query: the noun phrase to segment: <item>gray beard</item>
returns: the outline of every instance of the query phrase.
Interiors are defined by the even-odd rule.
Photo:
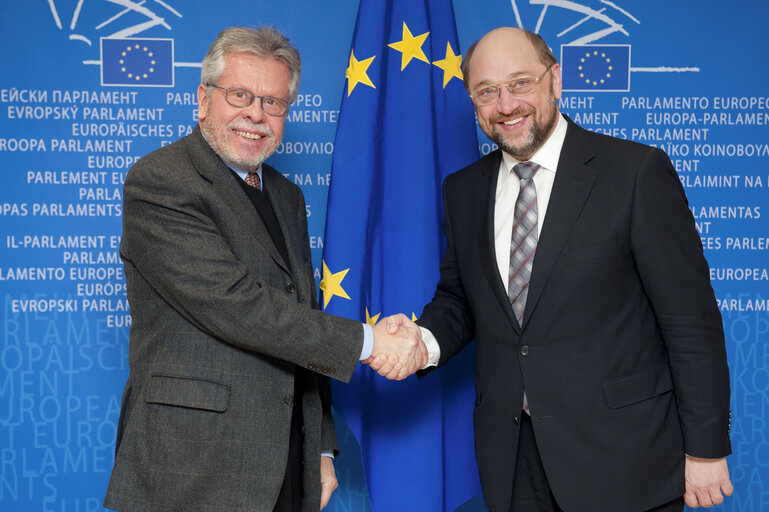
[[[514,145],[510,142],[495,128],[492,132],[491,139],[504,151],[517,159],[522,161],[528,159],[542,147],[557,122],[558,110],[557,105],[554,101],[551,105],[552,115],[540,126],[538,120],[534,119],[533,125],[526,139],[517,145]]]
[[[241,156],[232,151],[225,142],[227,133],[230,129],[226,127],[212,127],[205,120],[201,122],[201,129],[208,143],[217,155],[225,161],[231,164],[245,168],[254,169],[260,166],[275,150],[281,140],[276,140],[273,144],[265,147],[259,155],[250,158]]]

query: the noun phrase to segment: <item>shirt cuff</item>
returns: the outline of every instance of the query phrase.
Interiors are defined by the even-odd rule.
[[[434,335],[427,329],[420,326],[422,340],[428,351],[428,363],[421,369],[425,369],[437,365],[440,359],[440,347]]]
[[[371,356],[373,349],[373,328],[369,324],[363,323],[364,336],[362,349],[361,351],[360,360],[364,360]]]
[[[320,456],[332,458],[331,459],[333,460],[334,459],[334,455],[333,451],[322,451]]]

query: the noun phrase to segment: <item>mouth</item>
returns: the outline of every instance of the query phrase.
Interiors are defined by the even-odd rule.
[[[264,136],[257,133],[248,132],[235,129],[231,130],[237,135],[238,135],[251,140],[258,140],[264,137]]]
[[[530,116],[526,115],[519,115],[515,117],[509,117],[504,119],[500,119],[497,123],[501,124],[502,126],[512,128],[516,128],[522,125],[526,120]]]
[[[511,119],[501,121],[503,125],[508,126],[513,126],[518,124],[522,122],[525,118],[525,116],[522,116]]]

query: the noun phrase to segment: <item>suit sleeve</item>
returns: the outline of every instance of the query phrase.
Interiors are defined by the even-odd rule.
[[[675,170],[666,154],[657,149],[648,151],[641,164],[636,178],[631,221],[631,246],[644,289],[650,299],[667,351],[678,408],[686,453],[696,457],[719,458],[732,452],[728,435],[730,386],[721,318],[710,282],[708,267],[684,192]]]
[[[452,204],[450,198],[451,176],[445,180],[443,188],[444,216],[444,223],[443,230],[447,241],[447,245],[440,266],[440,278],[433,299],[425,307],[418,323],[422,327],[429,329],[434,336],[440,347],[440,359],[437,366],[443,365],[451,357],[458,352],[474,338],[474,321],[467,301],[457,260],[456,249],[457,244],[462,242],[455,239],[456,234],[452,220]]]
[[[137,163],[127,177],[124,189],[123,238],[121,244],[121,257],[136,268],[139,273],[174,310],[197,328],[222,342],[326,373],[345,382],[349,381],[360,357],[363,335],[360,323],[323,313],[297,301],[294,289],[270,287],[238,260],[218,227],[205,199],[210,183],[200,179],[176,179],[182,174],[175,169],[187,162],[176,162],[169,166],[156,158]]]

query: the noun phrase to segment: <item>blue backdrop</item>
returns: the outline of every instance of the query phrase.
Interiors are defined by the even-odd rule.
[[[298,0],[224,0],[217,2],[166,0],[36,0],[25,2],[4,1],[0,7],[0,39],[4,53],[0,90],[0,369],[0,509],[4,511],[99,511],[112,463],[120,396],[126,376],[129,314],[117,248],[120,238],[122,181],[131,164],[141,156],[188,133],[196,123],[196,88],[199,82],[199,64],[211,41],[224,26],[273,24],[294,40],[305,62],[298,99],[290,112],[284,141],[269,162],[302,187],[306,195],[316,277],[320,279],[326,202],[337,118],[342,97],[358,2]],[[737,2],[648,0],[453,0],[461,52],[491,28],[513,24],[540,32],[561,58],[566,89],[560,108],[587,128],[663,147],[680,172],[711,268],[711,277],[723,317],[732,379],[733,453],[729,459],[736,494],[719,510],[756,511],[769,509],[769,311],[769,231],[764,213],[769,177],[769,73],[763,53],[769,46],[769,5],[759,0]],[[329,511],[369,511],[355,440],[340,426],[343,454],[336,463],[341,486],[329,506]],[[495,147],[479,132],[479,150],[486,154]],[[484,510],[478,498],[460,508],[465,512]]]

